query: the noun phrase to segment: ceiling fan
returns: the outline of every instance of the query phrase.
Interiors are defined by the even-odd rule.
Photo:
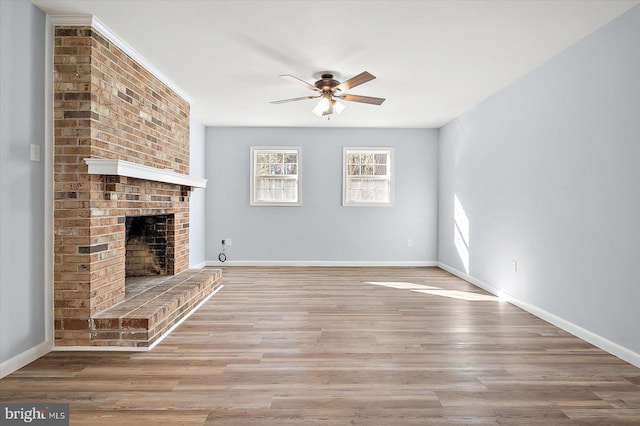
[[[321,74],[321,78],[313,84],[313,85],[292,75],[279,75],[288,80],[301,85],[312,91],[319,92],[317,95],[300,97],[274,101],[270,103],[277,104],[310,99],[321,99],[312,111],[315,114],[320,117],[332,114],[335,112],[339,114],[344,110],[345,105],[339,102],[338,99],[346,101],[380,105],[386,100],[381,98],[341,93],[357,86],[377,78],[368,72],[365,71],[341,83],[335,79],[333,74],[326,72]]]

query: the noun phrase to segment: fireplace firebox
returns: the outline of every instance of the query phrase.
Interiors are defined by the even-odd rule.
[[[174,249],[173,227],[174,215],[155,215],[153,216],[140,216],[126,217],[125,224],[126,239],[125,272],[125,277],[135,277],[161,275],[174,275],[174,263],[173,259]]]

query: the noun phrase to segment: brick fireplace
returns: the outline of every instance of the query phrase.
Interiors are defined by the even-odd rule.
[[[188,179],[189,171],[189,103],[92,27],[88,26],[57,26],[54,37],[54,304],[56,346],[148,346],[201,299],[207,296],[220,281],[219,273],[190,273],[179,278],[188,269],[189,197],[193,187]],[[175,275],[170,285],[180,285],[188,281],[197,287],[188,291],[188,296],[174,296],[182,301],[177,305],[171,300],[164,306],[147,307],[143,318],[132,327],[133,322],[108,314],[108,310],[121,305],[126,299],[125,282],[127,271],[127,246],[126,229],[139,226],[139,217],[159,218],[154,228],[163,227],[164,236],[148,244],[155,257],[159,274]],[[111,160],[117,166],[115,171],[94,172],[88,164],[92,159]],[[147,334],[142,337],[140,324],[147,321]],[[119,172],[122,163],[134,172]],[[158,290],[152,297],[158,305]],[[145,173],[139,173],[135,167],[141,167]],[[196,284],[196,275],[203,280]]]

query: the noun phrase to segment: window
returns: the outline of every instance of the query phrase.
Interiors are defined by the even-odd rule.
[[[377,206],[392,206],[392,164],[393,148],[343,148],[343,205],[348,206],[364,205]]]
[[[300,147],[251,147],[251,193],[250,205],[257,206],[301,206],[300,197],[299,172],[300,156]]]

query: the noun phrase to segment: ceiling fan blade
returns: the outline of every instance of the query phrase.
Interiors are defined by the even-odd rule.
[[[357,102],[377,105],[381,105],[385,100],[384,98],[370,97],[366,96],[354,95],[345,94],[343,95],[335,96],[346,101]]]
[[[309,96],[294,98],[287,99],[281,100],[273,101],[269,102],[273,104],[278,104],[296,101],[311,99],[319,98],[321,96],[319,95],[317,96]]]
[[[297,84],[301,85],[305,87],[310,90],[317,91],[319,91],[319,89],[315,87],[315,86],[311,84],[292,75],[280,75],[280,77],[282,77]]]
[[[363,72],[343,82],[334,88],[336,90],[345,91],[360,85],[376,78],[376,77],[366,71]]]

